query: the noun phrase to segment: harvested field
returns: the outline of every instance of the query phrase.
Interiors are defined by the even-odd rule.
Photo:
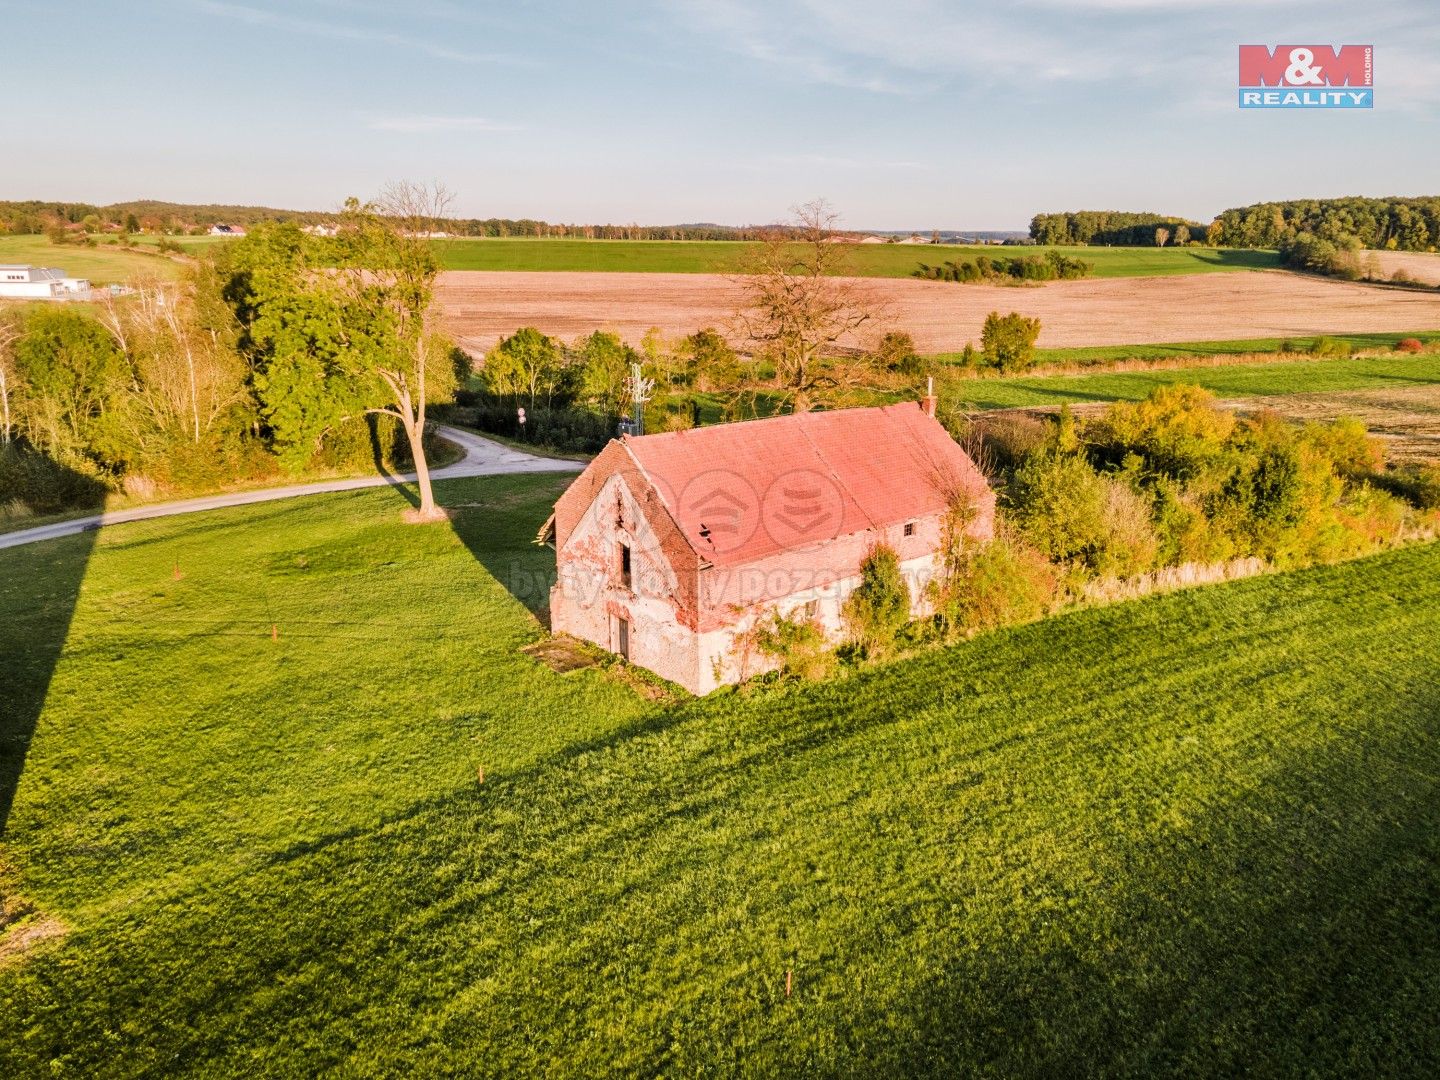
[[[1301,336],[1352,331],[1401,332],[1440,326],[1440,294],[1381,288],[1277,271],[1066,281],[1028,288],[961,284],[901,279],[864,279],[859,282],[888,310],[892,325],[911,333],[921,353],[953,352],[978,339],[985,315],[992,310],[1017,311],[1042,319],[1040,346],[1049,348],[1184,341],[1197,339]],[[635,345],[650,326],[676,337],[706,326],[726,328],[741,296],[736,283],[720,275],[558,272],[554,273],[457,271],[442,273],[437,294],[446,328],[471,351],[486,351],[497,339],[527,324],[567,340],[600,329],[613,330]]]
[[[1440,254],[1430,253],[1387,251],[1366,251],[1365,257],[1374,256],[1384,276],[1388,278],[1398,271],[1402,271],[1415,281],[1434,286],[1440,286]]]

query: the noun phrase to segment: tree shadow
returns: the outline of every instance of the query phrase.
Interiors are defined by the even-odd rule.
[[[30,747],[69,633],[86,571],[97,537],[93,528],[76,535],[0,550],[0,607],[7,615],[0,623],[0,840],[4,836]],[[78,481],[89,480],[77,473]]]
[[[549,624],[549,594],[557,573],[554,548],[536,543],[537,533],[551,512],[554,503],[577,475],[571,471],[444,479],[435,481],[436,500],[450,513],[452,530],[483,569],[547,628]]]
[[[410,482],[404,480],[390,468],[388,463],[390,455],[386,450],[380,416],[372,413],[365,416],[373,463],[378,475],[384,477],[389,485],[399,491],[412,507],[418,508],[420,504],[419,496]],[[394,442],[393,423],[390,431],[392,446]]]

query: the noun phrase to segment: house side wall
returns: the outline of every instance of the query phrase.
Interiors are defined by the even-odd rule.
[[[557,529],[557,581],[551,593],[551,628],[618,652],[618,620],[629,624],[629,660],[695,692],[699,692],[698,639],[693,629],[693,619],[682,620],[682,595],[695,590],[682,588],[683,572],[676,570],[662,548],[661,537],[645,514],[645,502],[635,494],[623,474],[613,471],[595,493],[586,512],[572,523],[562,544]],[[630,586],[624,584],[620,570],[620,547],[623,543],[630,549]]]

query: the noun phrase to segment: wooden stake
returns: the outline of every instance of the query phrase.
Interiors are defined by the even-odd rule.
[[[792,969],[787,969],[786,975],[785,994],[788,999],[791,995],[792,987]]]
[[[484,774],[483,765],[477,765],[477,780],[479,784],[483,784],[485,780]]]
[[[178,561],[177,561],[174,567],[173,574],[173,580],[178,581],[182,579],[184,575],[182,573]]]
[[[278,641],[278,625],[272,623],[272,641]]]

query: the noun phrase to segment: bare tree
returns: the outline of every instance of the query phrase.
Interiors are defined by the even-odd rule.
[[[219,338],[217,332],[204,326],[197,312],[197,282],[189,278],[176,283],[145,279],[136,284],[134,292],[118,299],[107,293],[100,295],[100,318],[129,364],[134,402],[139,406],[136,416],[146,418],[154,431],[179,435],[198,446],[223,414],[246,397],[243,363]]]
[[[443,520],[445,515],[436,506],[424,445],[426,409],[432,390],[448,390],[453,374],[443,339],[437,332],[431,314],[434,282],[439,269],[430,237],[444,230],[451,215],[453,194],[440,183],[426,184],[405,181],[389,183],[373,204],[363,206],[353,201],[347,206],[348,240],[357,244],[355,265],[361,272],[343,276],[352,291],[384,309],[391,322],[398,345],[393,355],[375,362],[373,372],[388,390],[393,402],[366,410],[370,413],[395,417],[404,429],[415,466],[421,502],[411,519],[421,521]]]
[[[7,445],[11,442],[13,426],[11,407],[11,398],[17,387],[17,374],[14,357],[14,346],[21,336],[21,329],[18,321],[0,320],[0,443]]]
[[[834,240],[838,215],[823,198],[794,208],[791,222],[767,229],[736,280],[744,294],[744,304],[736,316],[739,333],[775,362],[777,382],[796,412],[806,411],[821,398],[844,389],[854,381],[853,365],[845,364],[845,342],[853,355],[859,331],[878,320],[879,302],[848,273],[848,245]]]

